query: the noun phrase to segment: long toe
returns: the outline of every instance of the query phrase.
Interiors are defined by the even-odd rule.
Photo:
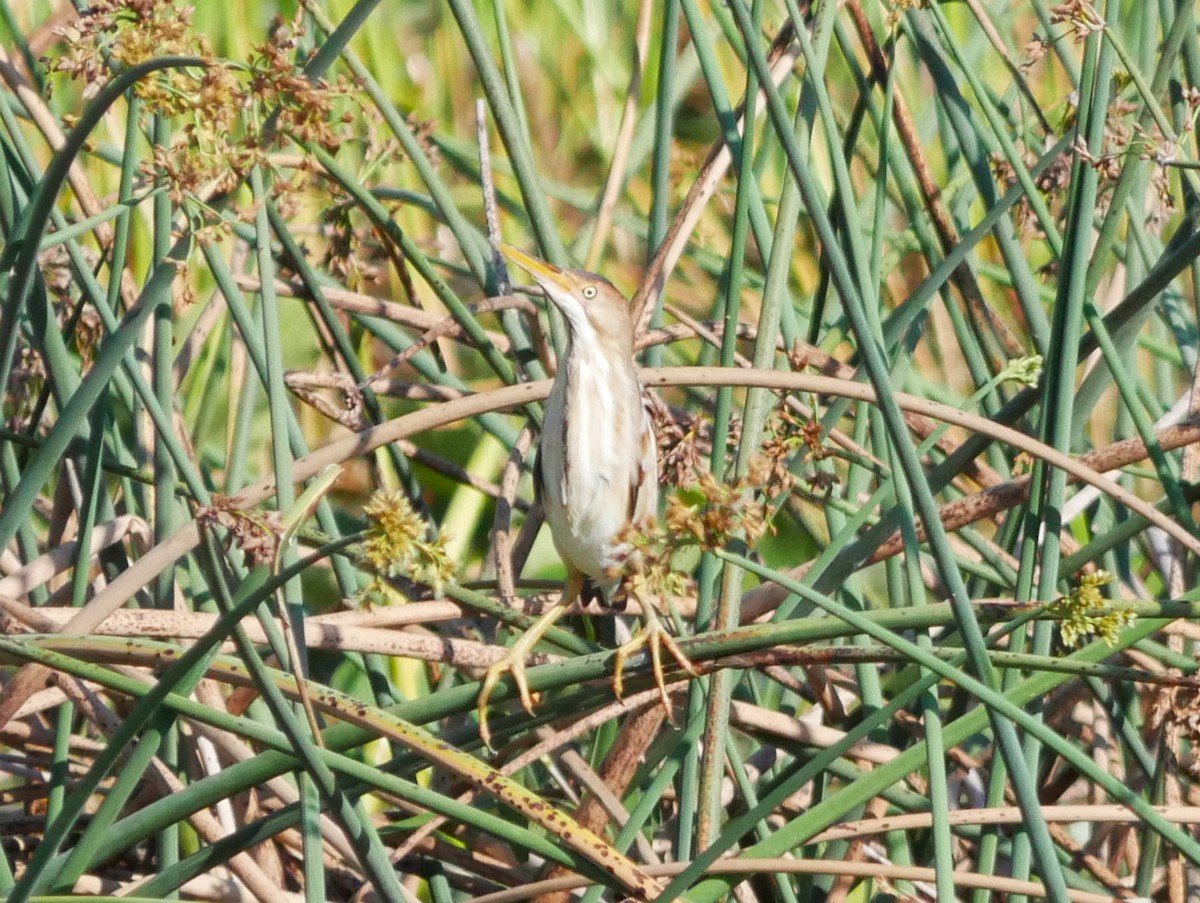
[[[491,736],[487,724],[487,707],[489,699],[503,674],[510,673],[517,688],[522,705],[529,714],[533,715],[533,699],[527,682],[525,662],[543,636],[565,611],[569,603],[561,599],[549,609],[526,631],[502,657],[487,669],[476,706],[479,719],[481,739],[491,748]],[[577,586],[573,591],[578,592]]]
[[[650,618],[632,639],[617,649],[614,663],[613,688],[619,699],[623,694],[623,673],[628,659],[644,648],[649,649],[653,674],[664,707],[670,716],[670,705],[662,659],[662,649],[665,648],[681,669],[697,678],[702,674],[684,653],[679,645],[657,618]]]
[[[491,748],[491,735],[487,719],[487,709],[490,698],[504,673],[510,673],[516,686],[523,706],[529,714],[533,715],[533,702],[526,678],[524,658],[525,654],[519,642],[506,656],[490,666],[485,675],[476,705],[479,723],[480,735],[486,745]]]

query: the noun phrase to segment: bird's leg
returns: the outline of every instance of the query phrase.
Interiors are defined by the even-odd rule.
[[[630,656],[644,647],[649,647],[653,671],[663,705],[669,717],[671,713],[670,701],[667,693],[662,663],[662,647],[666,649],[680,666],[694,677],[701,677],[700,673],[660,621],[652,604],[646,600],[639,598],[644,616],[644,626],[632,639],[617,649],[614,664],[613,689],[619,699],[623,694],[623,672],[626,661]]]
[[[491,748],[491,737],[487,722],[487,702],[504,672],[510,672],[517,688],[522,705],[529,714],[533,715],[533,702],[525,674],[525,661],[545,634],[568,609],[573,601],[579,597],[583,584],[583,576],[580,572],[572,571],[562,594],[557,602],[551,607],[517,640],[504,657],[492,664],[486,672],[477,702],[477,710],[480,734],[486,745]]]

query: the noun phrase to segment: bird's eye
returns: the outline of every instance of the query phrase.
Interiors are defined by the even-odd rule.
[[[583,297],[588,300],[594,299],[597,294],[597,287],[590,285],[583,287],[582,292]]]

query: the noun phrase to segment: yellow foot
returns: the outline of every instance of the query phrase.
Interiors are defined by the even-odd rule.
[[[614,663],[613,688],[618,699],[623,695],[623,673],[626,661],[632,655],[645,647],[649,648],[653,671],[663,707],[671,718],[671,706],[666,686],[662,663],[662,650],[664,646],[681,668],[695,677],[701,677],[700,672],[685,654],[648,605],[644,605],[646,623],[632,640],[618,648]]]
[[[477,701],[477,707],[480,735],[486,745],[492,749],[490,732],[487,721],[487,704],[502,675],[507,672],[511,674],[523,706],[529,714],[533,715],[533,702],[525,674],[525,662],[543,636],[568,608],[570,601],[565,592],[563,597],[542,615],[514,644],[507,652],[505,656],[490,666],[485,675]],[[568,592],[574,585],[574,593],[578,595],[578,587],[572,580],[568,585]]]

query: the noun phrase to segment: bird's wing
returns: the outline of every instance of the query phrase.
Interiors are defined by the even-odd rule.
[[[539,442],[534,454],[532,467],[532,471],[535,499],[536,502],[544,502],[545,494],[544,474],[542,464],[541,443]]]
[[[657,515],[659,478],[658,469],[657,444],[651,413],[654,400],[643,387],[642,392],[642,415],[640,419],[638,465],[632,475],[630,502],[630,519],[636,523],[646,520]]]

